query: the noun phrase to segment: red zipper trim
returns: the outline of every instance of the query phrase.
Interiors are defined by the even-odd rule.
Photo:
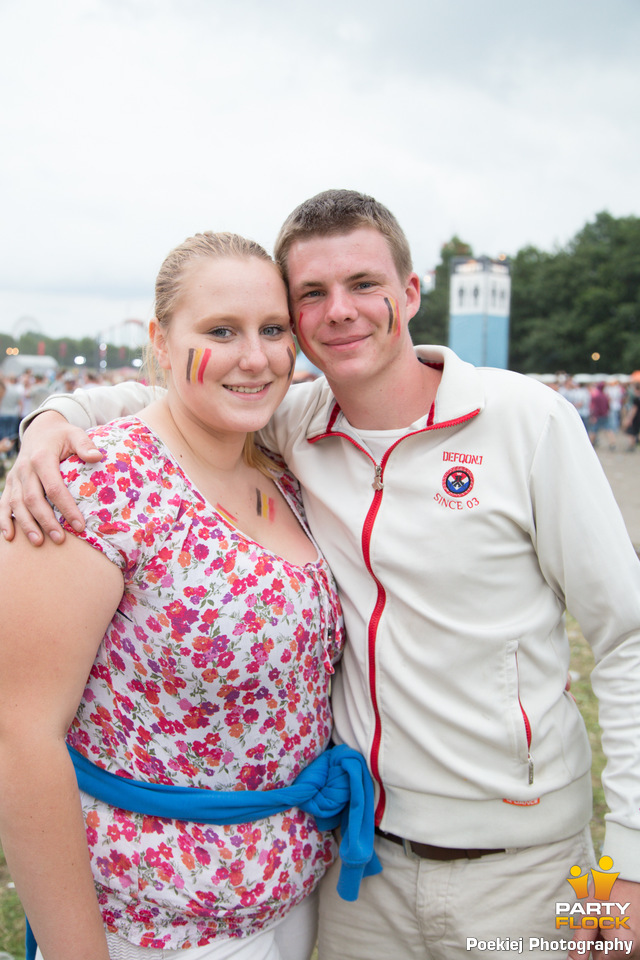
[[[375,812],[375,824],[380,825],[386,804],[386,795],[380,774],[379,761],[382,734],[381,719],[377,695],[375,651],[378,627],[386,602],[386,592],[373,571],[370,560],[370,548],[371,534],[382,499],[383,490],[377,490],[374,494],[373,501],[365,519],[362,535],[362,550],[366,567],[377,587],[377,599],[369,622],[367,643],[369,691],[374,715],[374,730],[370,754],[370,762],[372,775],[379,785],[379,796]]]
[[[527,745],[528,782],[530,787],[534,781],[534,762],[531,754],[532,732],[531,724],[520,697],[519,674],[519,667],[517,653],[516,649],[515,660],[516,658],[516,669],[518,680],[518,686],[517,693],[519,706],[524,725]]]
[[[481,413],[481,408],[477,408],[468,414],[452,420],[433,423],[434,405],[432,405],[427,420],[426,426],[409,434],[406,434],[394,443],[387,451],[381,463],[381,468],[389,454],[397,445],[408,437],[421,433],[458,425],[466,422]],[[341,437],[350,441],[356,448],[360,450],[375,464],[375,462],[368,452],[355,441],[353,437],[348,434],[331,429],[341,411],[336,401],[325,431],[315,437],[307,438],[307,443],[313,443],[329,437]]]
[[[372,532],[384,491],[375,490],[373,499],[364,521],[361,540],[363,556],[367,570],[377,586],[377,599],[368,626],[367,644],[369,693],[374,714],[374,731],[370,754],[371,773],[379,788],[379,796],[375,812],[375,822],[377,826],[381,823],[386,804],[386,794],[381,778],[379,766],[379,758],[382,734],[381,721],[376,689],[375,649],[379,624],[386,602],[386,592],[373,571],[370,560],[370,544]],[[480,408],[461,418],[436,424],[433,423],[435,405],[431,404],[426,427],[399,438],[385,453],[381,461],[379,478],[382,483],[385,465],[391,453],[397,445],[410,436],[463,423],[478,415]],[[340,411],[337,401],[332,409],[325,433],[306,439],[310,444],[329,437],[340,437],[348,441],[365,455],[377,469],[377,464],[371,455],[350,434],[332,430]]]
[[[528,750],[530,749],[532,740],[532,731],[530,722],[521,700],[520,696],[519,677],[519,668],[517,650],[515,654],[516,666],[516,671],[518,679],[518,686],[517,693],[519,706],[523,720],[525,729]]]
[[[532,740],[532,734],[531,725],[527,714],[520,699],[520,696],[518,692],[518,700],[525,728],[528,749],[530,749]]]
[[[375,823],[379,826],[386,804],[386,796],[379,769],[379,757],[381,741],[381,719],[376,690],[375,646],[378,626],[386,601],[385,590],[373,571],[370,560],[370,547],[371,533],[382,498],[383,490],[376,490],[371,504],[364,521],[361,542],[365,565],[377,588],[377,599],[368,625],[367,644],[369,693],[374,716],[374,730],[369,759],[372,776],[379,786],[379,797],[375,813]],[[330,417],[327,430],[324,434],[308,439],[309,444],[328,437],[340,437],[348,441],[360,451],[373,465],[377,470],[377,464],[371,455],[349,434],[331,430],[341,410],[336,402]],[[382,477],[383,465],[390,451],[387,451],[380,466]]]

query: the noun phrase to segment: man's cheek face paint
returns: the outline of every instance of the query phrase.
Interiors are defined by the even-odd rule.
[[[193,384],[198,383],[203,383],[204,374],[206,367],[211,355],[211,348],[204,349],[200,348],[189,348],[186,372],[186,379]]]
[[[315,357],[317,355],[311,347],[303,329],[303,312],[301,311],[298,316],[296,327],[296,334],[299,342],[303,350],[307,356],[311,355]]]
[[[396,300],[385,297],[384,301],[387,306],[389,316],[388,331],[388,335],[398,335],[400,331],[399,317],[398,304]]]

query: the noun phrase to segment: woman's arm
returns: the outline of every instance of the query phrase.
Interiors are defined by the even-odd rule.
[[[4,593],[0,638],[0,836],[9,869],[43,955],[49,960],[108,960],[106,941],[95,893],[77,783],[65,743],[65,734],[80,702],[97,649],[123,594],[121,571],[95,548],[71,536],[58,548],[48,540],[40,550],[34,550],[19,530],[13,543],[0,542],[0,580]]]

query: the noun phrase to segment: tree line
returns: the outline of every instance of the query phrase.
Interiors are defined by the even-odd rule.
[[[640,368],[640,218],[633,216],[618,218],[602,211],[564,247],[549,253],[528,245],[509,259],[511,270],[511,296],[509,368],[523,373],[584,372],[629,373]],[[441,248],[441,261],[436,268],[434,288],[423,295],[420,310],[411,323],[412,336],[415,343],[447,344],[448,340],[449,290],[450,261],[454,257],[474,256],[472,246],[455,236]],[[44,353],[55,357],[62,366],[73,366],[74,356],[84,356],[89,367],[98,367],[100,359],[106,359],[108,369],[131,365],[132,360],[140,357],[141,350],[108,345],[104,358],[99,352],[99,344],[91,338],[49,338],[38,333],[26,332],[17,341],[8,334],[0,334],[0,360],[8,347],[17,347],[25,354]]]
[[[509,258],[512,285],[511,293],[509,368],[523,373],[582,372],[628,373],[640,368],[640,218],[633,216],[618,218],[602,211],[581,229],[567,245],[550,253],[529,245]],[[448,343],[449,269],[452,257],[474,255],[471,246],[455,236],[442,249],[433,289],[424,295],[420,310],[410,325],[415,343]]]
[[[114,369],[131,366],[133,360],[141,357],[141,348],[136,348],[106,344],[106,350],[101,351],[99,342],[90,337],[76,339],[67,337],[55,339],[36,332],[27,331],[17,338],[5,333],[0,333],[0,362],[7,354],[7,349],[18,347],[21,354],[51,356],[58,361],[61,368],[71,368],[75,367],[74,358],[78,356],[84,357],[88,368],[99,369],[101,360],[106,360],[107,369]]]

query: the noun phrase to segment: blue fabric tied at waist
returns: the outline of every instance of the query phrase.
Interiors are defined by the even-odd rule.
[[[320,830],[329,830],[340,825],[342,836],[340,846],[341,870],[337,888],[341,898],[350,901],[357,899],[361,878],[381,872],[382,868],[374,851],[374,801],[372,780],[363,757],[360,753],[344,745],[337,745],[326,750],[307,766],[289,786],[266,791],[222,791],[143,782],[118,776],[98,767],[68,745],[80,789],[114,807],[148,815],[217,825],[238,824],[261,819],[297,807],[314,816]]]
[[[157,817],[220,825],[239,824],[261,819],[297,807],[314,816],[320,830],[328,830],[341,826],[340,854],[341,866],[337,889],[341,898],[348,901],[357,899],[362,878],[380,873],[382,868],[374,849],[374,797],[372,780],[364,759],[360,753],[344,745],[333,746],[313,760],[289,786],[266,791],[221,791],[144,782],[115,775],[94,764],[67,744],[75,770],[79,788],[90,795],[117,808]],[[31,931],[27,925],[27,960],[35,960],[36,944]]]

